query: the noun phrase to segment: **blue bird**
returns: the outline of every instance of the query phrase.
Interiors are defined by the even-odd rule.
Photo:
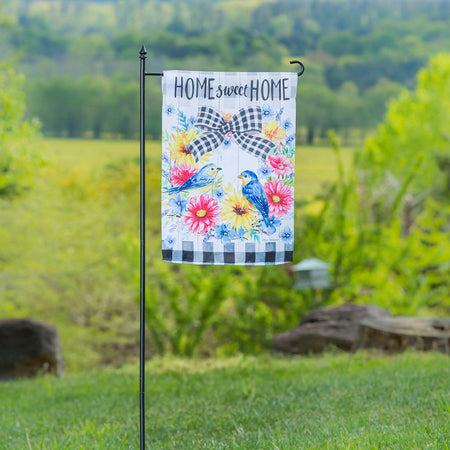
[[[242,193],[249,203],[261,213],[265,230],[269,234],[273,234],[276,230],[274,223],[276,218],[272,217],[269,217],[269,208],[267,196],[256,174],[249,170],[244,170],[239,176],[243,183],[242,188]]]
[[[173,187],[167,190],[167,194],[172,194],[190,190],[194,190],[198,193],[205,193],[212,189],[215,180],[218,173],[222,169],[218,167],[211,163],[204,166],[197,172],[188,179],[180,186]]]

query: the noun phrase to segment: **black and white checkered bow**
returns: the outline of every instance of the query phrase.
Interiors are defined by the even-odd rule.
[[[195,124],[195,127],[205,132],[191,141],[186,147],[191,153],[197,161],[206,153],[214,150],[220,146],[229,132],[240,147],[244,150],[264,160],[270,151],[275,148],[275,144],[266,138],[255,136],[251,133],[262,133],[262,112],[260,107],[249,107],[241,109],[227,122],[222,114],[213,108],[206,106],[200,106]]]

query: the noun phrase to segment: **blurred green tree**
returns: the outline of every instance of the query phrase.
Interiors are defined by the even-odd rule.
[[[375,303],[399,314],[449,314],[450,310],[448,297],[450,277],[448,259],[450,253],[449,218],[450,165],[448,124],[450,120],[450,54],[439,54],[431,59],[427,67],[419,73],[417,89],[412,92],[404,91],[397,100],[390,103],[385,119],[375,136],[367,141],[365,147],[357,153],[354,165],[349,174],[345,174],[336,137],[331,133],[332,144],[336,151],[339,175],[338,179],[319,200],[323,206],[318,214],[306,214],[301,221],[301,229],[296,232],[304,256],[314,255],[331,263],[334,280],[334,290],[326,300],[331,302],[354,301]]]
[[[366,142],[367,151],[361,155],[360,164],[362,169],[369,171],[372,180],[371,184],[378,185],[384,181],[387,172],[400,179],[413,175],[410,188],[413,194],[417,194],[429,190],[438,179],[442,177],[442,159],[448,158],[450,143],[449,125],[450,121],[450,53],[441,53],[431,59],[428,66],[419,72],[417,89],[413,92],[403,91],[398,100],[392,102],[387,113],[385,121],[379,128],[377,134]]]
[[[365,91],[361,98],[362,107],[361,116],[361,126],[366,129],[375,128],[385,113],[389,100],[397,97],[403,89],[401,85],[390,81],[382,77],[377,84]]]
[[[312,145],[316,136],[324,134],[328,128],[338,128],[338,111],[336,97],[331,90],[324,85],[304,85],[300,94],[300,100],[297,104],[297,111],[298,123],[306,127],[307,131],[306,138],[306,144]]]
[[[85,125],[87,118],[83,108],[86,108],[88,97],[87,93],[79,81],[66,78],[56,78],[49,81],[38,81],[31,86],[30,91],[32,101],[30,105],[32,113],[39,114],[45,126],[43,131],[47,130],[57,135],[65,135],[70,138],[75,137],[79,137],[85,129]]]
[[[23,90],[24,77],[14,71],[10,64],[4,63],[0,65],[0,197],[10,196],[18,193],[31,184],[31,174],[42,162],[37,152],[37,146],[39,139],[39,126],[37,122],[24,120],[25,108],[25,98]]]

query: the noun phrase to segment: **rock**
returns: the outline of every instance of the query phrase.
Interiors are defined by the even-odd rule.
[[[428,351],[432,350],[450,354],[450,319],[441,319],[410,317],[385,317],[381,318],[374,318],[363,320],[359,325],[357,348],[374,348],[383,350],[392,353],[404,351],[407,348]]]
[[[374,305],[369,305],[355,304],[350,302],[339,306],[333,307],[322,307],[311,311],[304,316],[300,324],[293,329],[274,337],[272,343],[272,349],[275,351],[290,354],[296,354],[319,353],[330,347],[336,347],[350,352],[355,347],[358,336],[359,323],[365,319],[377,318],[390,316],[389,312],[385,309],[380,308]]]
[[[49,373],[61,376],[64,370],[64,363],[57,330],[54,326],[30,319],[8,319],[4,320],[0,320],[0,380],[12,379],[22,377],[31,377],[43,373]]]

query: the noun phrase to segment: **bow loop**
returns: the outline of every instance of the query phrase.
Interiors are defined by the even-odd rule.
[[[221,127],[226,125],[227,123],[223,115],[219,112],[212,108],[205,106],[199,108],[197,117],[195,123],[195,127],[203,131],[219,131]]]
[[[251,135],[254,133],[261,133],[262,129],[262,114],[260,106],[252,107],[242,108],[227,122],[222,114],[213,108],[206,106],[200,106],[195,123],[195,127],[205,132],[190,142],[186,147],[192,154],[197,161],[206,153],[214,150],[221,145],[228,133],[231,133],[237,144],[244,150],[249,153],[262,159],[266,158],[268,154],[275,146],[271,141],[265,138]]]
[[[262,133],[262,112],[260,107],[249,107],[244,109],[240,109],[228,122],[233,131],[240,133],[246,132],[247,133]]]

